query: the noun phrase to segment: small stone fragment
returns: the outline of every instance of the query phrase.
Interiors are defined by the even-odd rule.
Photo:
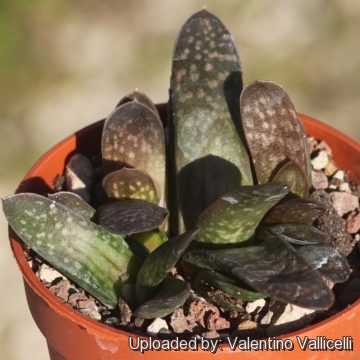
[[[335,209],[339,216],[343,216],[343,215],[352,211],[359,208],[359,198],[356,196],[347,193],[341,192],[331,192],[330,197],[331,201]]]
[[[207,329],[212,330],[219,330],[228,329],[230,326],[230,322],[216,314],[212,314],[208,317],[207,322]]]
[[[76,154],[71,157],[66,165],[65,173],[66,179],[67,190],[75,193],[82,197],[86,202],[90,203],[90,197],[91,189],[95,176],[94,170],[90,161],[88,158],[80,154]]]
[[[97,307],[94,301],[90,300],[85,294],[81,292],[76,292],[78,293],[71,294],[68,299],[68,303],[74,308],[79,310],[82,309],[87,309],[95,311],[97,311]]]
[[[278,319],[266,329],[266,336],[276,336],[298,330],[298,329],[302,328],[307,325],[312,321],[316,314],[316,310],[304,308],[289,304],[287,304],[284,311]]]
[[[179,308],[175,311],[174,311],[170,318],[171,319],[170,324],[170,325],[175,333],[182,333],[186,331],[192,332],[194,328],[199,327],[200,327],[192,318],[189,314],[189,316],[185,316],[182,308]]]
[[[118,303],[120,315],[120,325],[127,325],[131,320],[132,312],[130,308],[126,302],[121,298],[120,298]]]
[[[66,279],[65,276],[64,276],[56,270],[52,268],[46,264],[41,264],[39,269],[37,273],[38,278],[42,281],[46,283],[52,283],[55,279],[60,278]]]
[[[322,141],[321,140],[317,146],[317,149],[325,151],[329,156],[330,157],[332,157],[332,151],[328,144],[323,140]]]
[[[148,334],[153,336],[157,335],[160,331],[163,328],[168,330],[168,326],[167,322],[163,319],[159,318],[156,318],[147,328],[147,332]]]
[[[350,188],[349,183],[345,182],[343,183],[339,186],[339,190],[343,192],[349,193],[349,194],[351,193],[351,189]]]
[[[269,325],[271,322],[272,318],[274,314],[270,309],[263,317],[260,322],[261,325]]]
[[[70,283],[68,279],[60,281],[57,285],[52,285],[49,289],[52,293],[58,297],[61,301],[66,302],[67,302],[69,297]]]
[[[204,332],[200,335],[203,335],[201,336],[207,339],[215,339],[220,338],[220,334],[215,330],[209,330],[211,331]]]
[[[253,315],[257,314],[258,313],[263,309],[266,304],[266,301],[263,299],[258,299],[258,300],[250,302],[246,305],[246,310],[245,308],[246,313]]]
[[[311,173],[312,177],[312,184],[315,189],[327,189],[329,184],[328,179],[324,172],[322,171],[315,171],[313,169]]]
[[[321,152],[320,150],[316,157],[311,160],[311,163],[314,170],[320,170],[325,168],[329,161],[329,159],[328,155],[326,151],[322,150]]]
[[[338,170],[333,176],[334,179],[338,179],[342,182],[344,181],[344,177],[345,175],[343,170]]]
[[[354,212],[350,213],[347,219],[347,231],[352,234],[353,234],[357,233],[360,229],[360,213],[355,212],[357,211],[352,211]]]
[[[206,302],[198,301],[196,301],[190,304],[189,313],[193,316],[194,320],[201,324],[205,329],[208,326],[205,322],[207,317],[208,317],[213,314],[216,314],[219,318],[220,314],[219,309],[215,306]]]
[[[241,337],[243,338],[248,337],[255,338],[262,337],[264,334],[264,329],[260,328],[259,326],[256,322],[249,320],[245,320],[239,324],[237,330],[233,331],[231,335],[233,336],[231,337]]]
[[[324,171],[327,176],[331,176],[339,169],[336,166],[336,165],[333,160],[330,160],[326,166],[325,165]]]
[[[92,319],[97,321],[101,321],[102,318],[100,313],[98,313],[98,311],[93,310],[86,308],[82,308],[84,309],[79,309],[79,312],[87,316]]]

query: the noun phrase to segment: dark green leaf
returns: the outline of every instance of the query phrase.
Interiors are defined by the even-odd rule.
[[[239,280],[214,271],[202,270],[196,278],[194,287],[197,289],[203,284],[205,284],[224,291],[231,296],[235,298],[242,299],[248,301],[252,301],[266,297],[262,294],[253,289],[246,284]],[[199,294],[203,296],[207,294],[201,293]]]
[[[159,284],[168,274],[177,262],[188,246],[197,234],[199,230],[190,230],[183,234],[170,239],[162,244],[149,255],[141,268],[137,277],[135,289],[135,296],[139,305],[150,299],[156,291]]]
[[[248,85],[242,92],[240,100],[241,119],[243,126],[247,142],[251,155],[258,182],[261,184],[269,182],[280,167],[290,159],[299,165],[306,175],[305,154],[305,146],[300,123],[297,116],[295,109],[288,95],[281,86],[271,81],[257,80]]]
[[[280,223],[267,228],[265,229],[272,233],[280,238],[293,244],[302,245],[320,244],[325,242],[329,236],[325,233],[312,226],[304,224],[288,223]]]
[[[109,231],[117,234],[126,235],[142,232],[154,229],[160,226],[168,214],[168,210],[166,209],[142,200],[124,200],[103,205],[98,208],[100,224]]]
[[[134,236],[127,236],[126,235],[125,240],[129,246],[130,250],[143,262],[145,261],[150,252],[146,247],[134,238],[132,237]]]
[[[185,22],[178,35],[173,54],[171,82],[171,103],[169,125],[174,141],[179,205],[181,213],[179,232],[194,227],[195,222],[201,212],[221,195],[239,186],[252,184],[252,178],[249,157],[238,132],[240,125],[239,98],[242,87],[242,76],[239,58],[233,38],[220,20],[205,9],[194,14]]]
[[[335,283],[340,283],[346,281],[349,277],[350,274],[349,265],[346,258],[338,251],[334,248],[329,246],[324,245],[312,246],[304,246],[298,249],[299,253],[305,257],[320,273],[321,275]]]
[[[327,208],[323,205],[311,200],[303,199],[294,199],[281,204],[275,206],[269,213],[266,217],[265,220],[266,223],[280,223],[284,222],[297,223],[302,223],[312,225],[315,220],[326,211]]]
[[[123,239],[118,236],[114,236],[67,207],[54,201],[36,194],[25,193],[10,196],[3,199],[3,209],[10,225],[23,241],[59,271],[72,280],[104,304],[110,307],[115,307],[121,294],[122,285],[132,276],[136,276],[140,265],[139,261],[132,253]]]
[[[248,186],[244,186],[223,195],[214,203],[202,212],[196,225],[201,230],[197,238],[198,241],[212,243],[236,243],[248,240],[254,232],[258,224],[269,209],[288,193],[289,188],[286,184],[274,182],[262,185]]]
[[[166,277],[161,283],[158,289],[157,295],[155,297],[139,306],[134,312],[134,316],[136,316],[145,319],[162,318],[173,312],[185,302],[189,295],[190,291],[190,285],[186,282],[173,277]]]
[[[107,196],[112,199],[122,200],[127,199],[134,199],[143,200],[154,204],[158,204],[158,198],[154,182],[151,177],[147,172],[138,169],[130,168],[123,168],[123,169],[112,172],[105,176],[102,183]]]

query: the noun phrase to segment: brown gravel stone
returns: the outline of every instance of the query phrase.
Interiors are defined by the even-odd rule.
[[[312,184],[315,189],[327,189],[329,184],[328,179],[324,172],[322,171],[315,171],[313,170],[311,174],[312,176]]]
[[[352,234],[353,234],[357,233],[360,229],[360,213],[358,213],[355,211],[354,211],[350,213],[347,219],[347,231]]]
[[[330,198],[333,205],[339,216],[343,216],[343,215],[352,211],[358,208],[359,208],[359,198],[356,196],[343,192],[335,192],[337,191],[330,193]]]
[[[78,292],[77,293],[71,294],[68,299],[68,303],[73,307],[77,309],[88,309],[96,311],[98,309],[97,308],[94,302],[87,297],[84,293]]]
[[[58,297],[61,301],[66,302],[68,301],[69,295],[70,284],[69,280],[63,280],[58,283],[59,284],[53,285],[48,289],[52,292],[52,293]]]
[[[170,325],[175,333],[183,333],[187,331],[191,332],[195,329],[193,328],[199,327],[202,331],[203,327],[198,326],[200,325],[195,321],[191,315],[185,316],[182,308],[178,308],[171,316],[170,319]]]
[[[126,325],[131,322],[132,312],[130,308],[126,302],[122,299],[120,298],[118,303],[120,315],[120,325]]]

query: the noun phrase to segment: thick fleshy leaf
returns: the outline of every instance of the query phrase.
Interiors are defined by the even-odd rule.
[[[3,199],[3,210],[10,225],[23,241],[59,271],[72,280],[104,304],[110,307],[115,307],[121,294],[122,285],[131,277],[136,276],[140,266],[140,262],[132,253],[123,239],[118,236],[114,236],[95,224],[61,204],[37,194],[25,193],[10,196]]]
[[[131,234],[133,235],[131,236],[144,246],[151,252],[153,251],[163,243],[168,240],[168,239],[165,233],[160,229],[156,229],[145,232]]]
[[[299,253],[305,257],[320,273],[321,275],[335,283],[345,282],[349,277],[350,273],[349,266],[347,259],[338,251],[334,248],[329,246],[323,245],[311,245],[307,246],[304,246],[298,249]]]
[[[84,217],[85,219],[90,220],[94,219],[95,213],[96,215],[96,210],[85,201],[78,195],[72,192],[61,191],[53,194],[48,194],[48,198],[57,202],[78,213]]]
[[[305,154],[305,146],[301,128],[295,109],[286,91],[279,85],[271,81],[257,80],[248,85],[242,92],[240,100],[241,119],[248,146],[250,151],[258,183],[261,184],[269,182],[282,165],[290,159],[299,165],[306,175]]]
[[[154,182],[159,199],[164,199],[165,191],[165,144],[163,127],[159,116],[147,107],[136,101],[131,101],[124,104],[114,110],[105,121],[102,137],[102,152],[104,172],[105,175],[124,167],[141,169],[149,173]]]
[[[266,297],[266,295],[260,293],[250,287],[246,284],[239,280],[214,271],[203,270],[197,275],[194,286],[196,290],[200,288],[203,284],[222,290],[231,296],[240,299],[248,301],[252,301]],[[203,296],[207,294],[200,292],[199,294]]]
[[[310,149],[309,144],[307,139],[307,135],[303,124],[299,119],[301,134],[303,140],[305,153],[305,166],[308,183],[308,187],[311,188],[312,184],[312,176],[311,171],[312,173],[312,168],[310,156]]]
[[[122,98],[116,106],[116,108],[126,103],[134,101],[137,101],[151,109],[153,111],[159,116],[158,111],[156,107],[150,98],[145,94],[141,92],[136,89],[134,92],[128,94]]]
[[[145,171],[133,168],[123,168],[123,169],[112,172],[105,176],[102,183],[106,193],[109,198],[118,200],[131,199],[135,199],[147,201],[154,204],[158,204],[158,199],[155,185],[150,175]]]
[[[174,277],[166,277],[161,283],[159,287],[158,291],[155,297],[139,306],[134,312],[134,316],[136,316],[145,319],[161,318],[167,316],[173,312],[185,302],[188,297],[190,293],[190,284],[184,281],[178,279]]]
[[[155,229],[161,225],[169,213],[167,209],[161,207],[142,200],[133,200],[124,200],[103,205],[98,208],[98,211],[100,223],[105,229],[116,234],[124,235],[128,235]]]
[[[309,194],[309,188],[307,176],[303,169],[299,165],[293,161],[289,161],[278,170],[274,177],[272,181],[279,182],[284,182],[288,184],[290,188],[290,193],[289,191],[288,197],[297,198],[307,198]]]
[[[311,200],[303,199],[294,199],[275,206],[269,213],[266,217],[265,220],[266,223],[280,223],[284,222],[295,223],[302,223],[312,225],[315,220],[325,212],[327,208],[323,205]]]
[[[141,268],[137,277],[135,288],[135,295],[137,302],[139,305],[150,299],[155,293],[160,283],[168,274],[182,255],[190,243],[197,234],[199,230],[190,230],[178,236],[170,239],[162,244],[149,255]]]
[[[260,246],[254,246],[242,248],[221,250],[198,250],[189,252],[182,258],[182,263],[193,269],[201,266],[205,269],[218,271],[235,277],[243,281],[256,290],[276,300],[311,309],[328,309],[333,304],[334,296],[317,270],[287,242],[269,234],[268,239]]]
[[[194,14],[185,22],[178,35],[173,54],[171,82],[171,94],[169,127],[171,141],[174,140],[174,148],[176,167],[179,205],[181,211],[179,224],[180,230],[193,228],[197,218],[201,212],[221,195],[242,185],[252,185],[252,178],[248,154],[239,134],[240,130],[239,98],[242,87],[242,74],[239,58],[233,38],[220,20],[205,9]]]
[[[267,211],[289,192],[289,188],[287,184],[275,182],[261,185],[249,186],[244,186],[225,194],[202,212],[195,227],[201,230],[197,237],[197,241],[212,243],[237,243],[248,240],[253,234],[257,226]]]
[[[303,245],[322,244],[327,240],[329,236],[325,233],[312,226],[306,224],[288,223],[280,223],[266,228],[267,231],[269,231],[280,238],[290,243],[299,245]]]

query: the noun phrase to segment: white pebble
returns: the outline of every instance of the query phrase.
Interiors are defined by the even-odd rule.
[[[168,330],[168,325],[166,321],[160,318],[156,318],[147,328],[147,332],[149,335],[153,335],[153,336],[158,334],[160,330],[164,328]]]
[[[46,283],[52,283],[55,279],[60,277],[64,279],[66,279],[62,274],[55,270],[51,268],[46,264],[42,264],[39,269],[37,273],[37,275],[40,279],[41,280]]]
[[[347,193],[351,193],[351,191],[350,187],[348,183],[345,182],[343,183],[339,186],[339,190]]]
[[[289,304],[287,304],[286,308],[280,317],[272,324],[266,329],[266,335],[270,337],[271,336],[276,336],[298,330],[298,329],[302,328],[307,325],[312,321],[316,314],[316,310],[304,308]]]
[[[333,176],[333,178],[340,179],[338,180],[344,181],[344,171],[342,170],[338,170]]]
[[[246,305],[246,313],[251,314],[260,312],[265,305],[266,305],[266,301],[263,299],[258,299],[258,300],[250,302]]]
[[[327,164],[328,164],[329,160],[328,154],[325,152],[327,151],[321,150],[315,158],[311,160],[311,163],[314,170],[319,170],[324,169]]]

